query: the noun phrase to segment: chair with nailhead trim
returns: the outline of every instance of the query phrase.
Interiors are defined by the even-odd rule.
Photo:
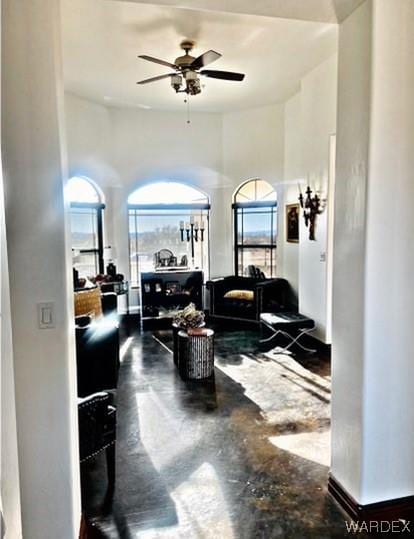
[[[116,420],[115,391],[102,391],[104,392],[95,393],[84,398],[78,399],[79,448],[80,458],[81,465],[93,458],[103,451],[106,452],[107,471],[108,481],[108,490],[112,493],[115,485],[115,454],[116,432]]]

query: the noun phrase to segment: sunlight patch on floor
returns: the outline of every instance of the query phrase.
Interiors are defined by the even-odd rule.
[[[125,341],[120,348],[120,362],[122,362],[132,343],[133,339],[133,337],[128,337]]]
[[[218,360],[215,366],[244,388],[245,395],[259,407],[263,417],[269,424],[282,425],[295,423],[302,426],[307,425],[306,431],[310,430],[309,425],[329,422],[330,416],[330,401],[331,391],[330,382],[323,377],[311,372],[290,356],[280,355],[251,357],[240,353],[238,362],[233,364]]]
[[[269,441],[278,448],[289,452],[297,456],[324,466],[329,467],[330,465],[330,431],[323,432],[310,432],[278,436],[269,437]]]
[[[202,434],[201,431],[198,437],[188,428],[182,422],[177,420],[173,410],[168,409],[156,393],[150,387],[144,394],[137,393],[136,397],[137,407],[139,415],[139,428],[141,441],[149,456],[155,468],[158,472],[167,467],[182,455],[188,452],[198,444]],[[170,449],[168,451],[164,450],[166,446]]]
[[[212,539],[234,539],[235,537],[230,517],[226,508],[226,504],[217,475],[212,465],[205,462],[174,490],[169,493],[176,506],[178,525],[164,528],[150,529],[138,532],[136,536],[137,539]]]

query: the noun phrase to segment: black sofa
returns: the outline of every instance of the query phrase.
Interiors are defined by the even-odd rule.
[[[259,323],[261,312],[280,312],[296,309],[291,300],[292,297],[290,285],[286,279],[279,278],[271,279],[259,279],[250,277],[232,276],[211,280],[205,284],[210,295],[210,317],[215,318],[226,318],[234,320],[245,320]],[[240,297],[229,297],[225,295],[232,291],[249,291],[251,294],[240,294]],[[249,298],[243,297],[251,295]]]

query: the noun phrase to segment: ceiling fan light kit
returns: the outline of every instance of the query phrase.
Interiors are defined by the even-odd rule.
[[[185,54],[176,58],[174,64],[166,61],[146,55],[140,55],[139,58],[168,67],[175,70],[175,72],[146,79],[138,82],[140,85],[154,82],[163,79],[170,78],[171,85],[177,94],[183,92],[189,95],[197,95],[202,91],[199,75],[222,80],[235,81],[242,81],[244,78],[244,74],[217,70],[205,70],[199,71],[204,67],[219,59],[222,55],[213,50],[209,50],[196,58],[189,54],[195,44],[193,41],[185,40],[180,45],[185,52]]]

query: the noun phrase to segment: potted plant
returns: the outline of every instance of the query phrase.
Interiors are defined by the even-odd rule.
[[[203,311],[197,310],[194,304],[190,303],[187,307],[177,312],[175,318],[174,316],[173,325],[179,329],[187,330],[190,329],[203,327],[205,324],[205,316]]]

